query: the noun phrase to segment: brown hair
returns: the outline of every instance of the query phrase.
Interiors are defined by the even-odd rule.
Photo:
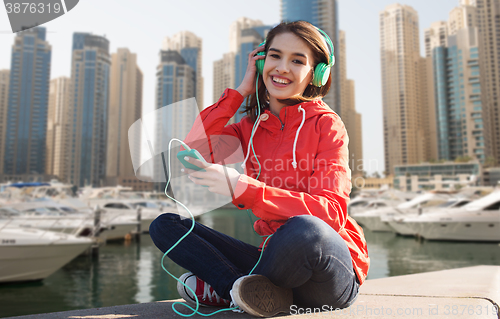
[[[265,49],[266,55],[275,36],[284,33],[293,33],[304,41],[310,48],[313,54],[314,61],[313,65],[314,69],[321,62],[329,64],[330,55],[324,39],[315,26],[305,21],[284,22],[284,21],[269,31],[266,38]],[[301,96],[287,99],[279,99],[278,101],[289,106],[304,102],[311,101],[319,97],[324,97],[328,92],[330,88],[332,79],[330,74],[327,83],[321,87],[317,87],[311,84],[308,85]],[[257,93],[249,95],[245,109],[240,113],[246,113],[254,122],[256,118],[257,104]],[[261,106],[269,102],[269,96],[261,76],[259,76],[258,83],[258,97]]]

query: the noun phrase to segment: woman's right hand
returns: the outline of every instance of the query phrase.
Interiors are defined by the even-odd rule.
[[[254,50],[249,54],[248,63],[247,69],[243,80],[239,86],[236,90],[245,98],[249,95],[255,93],[256,88],[255,85],[256,73],[257,75],[256,61],[260,59],[265,59],[265,55],[256,55],[260,52],[264,52],[265,45],[261,45]]]

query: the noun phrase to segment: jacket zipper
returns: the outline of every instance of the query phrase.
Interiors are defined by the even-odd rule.
[[[278,115],[278,118],[281,124],[281,129],[279,130],[283,131],[285,123],[281,121],[280,117]],[[286,122],[286,117],[287,109],[285,109],[285,120]]]
[[[271,158],[273,160],[273,164],[274,163],[276,155],[277,150],[278,150],[282,143],[283,142],[284,134],[283,132],[286,120],[286,117],[287,109],[285,109],[285,117],[284,122],[282,122],[278,115],[278,118],[282,126],[281,125],[280,132],[281,130],[280,138],[279,142],[277,146],[274,150]],[[275,173],[274,169],[272,170],[271,171],[271,176],[272,176],[271,180],[275,177]]]

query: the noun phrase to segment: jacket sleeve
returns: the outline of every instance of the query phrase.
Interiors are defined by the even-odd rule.
[[[322,121],[318,122],[321,136],[316,157],[314,161],[314,168],[308,180],[308,192],[292,191],[270,186],[243,174],[238,181],[235,191],[235,198],[232,202],[238,207],[243,209],[252,208],[255,215],[270,224],[274,221],[283,221],[293,216],[309,214],[320,218],[332,226],[337,232],[344,228],[347,220],[347,206],[351,189],[350,170],[348,166],[348,135],[342,122],[336,115],[322,116]]]
[[[226,126],[231,117],[235,114],[243,102],[244,98],[238,91],[231,89],[226,89],[219,100],[213,105],[201,111],[194,124],[191,130],[183,141],[192,148],[197,150],[208,162],[215,163],[219,163],[223,160],[225,164],[233,162],[243,161],[238,158],[230,158],[241,145],[241,136],[239,127],[239,123]]]

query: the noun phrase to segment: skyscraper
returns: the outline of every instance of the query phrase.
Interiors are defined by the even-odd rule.
[[[8,98],[9,90],[10,70],[0,70],[0,174],[3,173],[4,160],[5,138],[7,122]]]
[[[426,132],[429,139],[427,145],[427,158],[432,161],[439,160],[438,147],[438,138],[437,121],[438,117],[436,109],[436,104],[437,100],[435,99],[436,93],[435,88],[434,69],[435,71],[433,56],[434,49],[438,47],[447,47],[448,31],[447,23],[443,21],[439,21],[431,24],[431,27],[424,30],[425,46],[425,87],[427,99],[427,115],[428,128]]]
[[[214,70],[213,103],[217,102],[220,97],[226,88],[236,88],[241,82],[243,78],[241,75],[242,59],[238,55],[238,71],[236,69],[236,56],[240,51],[242,47],[242,40],[251,42],[253,46],[254,39],[242,38],[242,30],[249,29],[256,27],[260,27],[264,26],[261,20],[255,20],[244,17],[240,17],[235,21],[231,23],[229,31],[229,52],[224,54],[223,58],[214,62]],[[258,39],[265,40],[259,34]],[[238,79],[236,76],[238,72]]]
[[[89,185],[99,186],[104,184],[106,169],[107,135],[109,97],[110,67],[109,41],[105,38],[87,33],[74,33],[73,38],[71,80],[69,103],[69,120],[71,127],[69,149],[70,160],[68,164],[68,176],[67,181],[78,186]]]
[[[214,61],[213,70],[213,103],[216,103],[226,88],[236,88],[235,83],[235,53],[231,52],[224,54],[222,59]]]
[[[234,88],[238,87],[243,80],[248,66],[248,56],[256,47],[264,41],[271,27],[272,26],[263,25],[260,20],[253,20],[246,18],[241,18],[232,23],[230,30],[230,49],[235,50],[236,49],[234,61]],[[234,122],[238,122],[246,115],[239,112],[244,109],[242,106],[233,117]],[[245,100],[242,105],[243,105],[247,105]],[[221,91],[218,96],[223,93]]]
[[[241,49],[242,38],[241,34],[242,30],[265,26],[264,25],[261,20],[256,20],[245,17],[241,17],[231,23],[229,31],[229,47],[230,45],[229,52],[236,53]]]
[[[7,124],[4,157],[4,174],[43,174],[45,170],[45,147],[47,116],[49,84],[51,61],[51,47],[46,40],[46,28],[37,27],[17,33],[12,49],[9,97],[7,116]]]
[[[485,159],[485,146],[479,63],[478,32],[475,19],[475,8],[467,5],[462,5],[453,9],[450,13],[448,24],[435,23],[434,27],[441,26],[440,34],[448,34],[445,41],[439,41],[431,39],[437,37],[437,32],[425,32],[430,35],[426,42],[433,43],[430,47],[430,53],[433,63],[433,78],[435,87],[433,91],[435,98],[438,158],[446,160],[454,160],[461,157],[475,158],[484,163]],[[447,26],[447,31],[442,30]]]
[[[477,10],[477,22],[479,39],[479,63],[481,78],[481,99],[484,113],[485,143],[486,156],[491,158],[498,165],[500,162],[500,0],[461,0],[466,4],[475,6]]]
[[[171,138],[184,138],[191,128],[197,115],[194,109],[187,108],[185,109],[172,107],[171,104],[194,97],[196,90],[196,73],[192,67],[187,63],[178,51],[171,50],[165,51],[160,51],[160,62],[157,67],[156,76],[156,109],[163,109],[157,113],[155,132],[156,130],[156,135],[154,139],[155,146],[155,150],[166,150]],[[161,157],[157,154],[154,160],[154,165],[153,170],[154,176],[165,176],[165,168]],[[177,160],[171,168],[177,171],[181,170],[180,164]],[[163,190],[163,185],[157,185],[158,190]]]
[[[204,99],[203,94],[204,80],[202,74],[202,39],[191,32],[187,31],[182,31],[170,37],[166,37],[163,42],[162,49],[164,51],[176,51],[180,53],[186,64],[190,66],[193,70],[195,75],[195,92],[194,96],[188,96],[191,97],[195,97],[200,110],[204,109]]]
[[[447,22],[442,21],[438,21],[431,24],[431,28],[425,29],[424,35],[425,39],[425,47],[426,57],[431,57],[433,52],[434,48],[442,46],[443,47],[447,47],[448,31],[448,26]]]
[[[452,9],[449,14],[448,27],[448,33],[452,35],[457,33],[460,30],[468,28],[472,28],[477,27],[477,11],[475,7],[471,5],[469,0],[461,0],[461,5]]]
[[[157,109],[182,100],[195,97],[196,87],[196,74],[193,68],[187,63],[179,52],[171,50],[166,51],[162,50],[160,53],[160,62],[157,67],[156,78],[157,87],[156,88],[156,107]]]
[[[266,26],[259,20],[255,20],[244,17],[242,17],[231,23],[229,34],[229,52],[224,54],[223,58],[214,62],[214,71],[213,104],[218,100],[226,88],[237,88],[243,79],[248,65],[248,54],[255,49],[258,45],[264,41],[271,26]],[[229,123],[239,122],[244,115],[240,113],[241,109],[230,119]],[[247,105],[245,100],[242,105]]]
[[[137,56],[126,48],[119,48],[116,53],[112,53],[111,62],[110,95],[108,125],[107,146],[107,162],[106,175],[111,185],[116,185],[118,181],[125,179],[135,179],[128,139],[128,131],[131,125],[142,116],[142,102],[143,74],[137,64]]]
[[[337,49],[339,58],[337,61],[338,68],[340,75],[340,102],[342,118],[347,130],[349,137],[349,165],[353,176],[356,175],[362,174],[363,168],[362,134],[362,129],[361,114],[357,113],[355,107],[355,85],[353,80],[347,79],[346,43],[346,35],[344,31],[340,30],[339,33],[339,45]]]
[[[417,163],[427,159],[425,150],[426,146],[425,132],[426,128],[425,114],[426,114],[425,92],[426,84],[421,82],[426,79],[422,73],[426,70],[425,61],[420,55],[418,13],[409,6],[397,4],[387,6],[380,14],[381,67],[382,73],[384,145],[385,168],[387,173],[393,173],[394,165]]]
[[[66,77],[61,77],[50,80],[49,101],[47,127],[46,150],[47,154],[46,167],[46,174],[58,176],[61,180],[65,175],[65,171],[69,163],[69,157],[67,152],[69,149],[69,136],[71,128],[68,117],[68,103],[70,83],[70,79]]]
[[[313,0],[309,1],[295,0],[281,0],[281,19],[287,21],[305,20],[326,32],[331,39],[335,49],[339,46],[338,8],[338,0]],[[328,106],[342,117],[340,102],[341,99],[340,94],[341,87],[340,82],[340,71],[338,65],[334,65],[331,70],[332,80],[330,91],[323,99]],[[339,52],[333,53],[338,60],[340,57]]]

